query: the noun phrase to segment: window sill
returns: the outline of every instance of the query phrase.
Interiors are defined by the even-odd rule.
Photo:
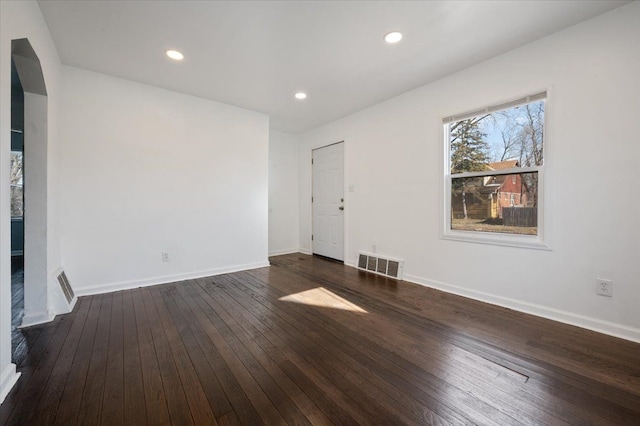
[[[488,235],[484,232],[462,231],[450,231],[441,235],[441,239],[448,240],[484,244],[504,246],[529,249],[552,251],[548,243],[542,242],[539,236],[523,236],[497,233]]]

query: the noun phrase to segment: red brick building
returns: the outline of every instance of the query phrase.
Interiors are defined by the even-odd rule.
[[[484,182],[484,186],[481,192],[487,195],[490,201],[489,212],[489,217],[494,218],[502,218],[502,209],[505,207],[525,207],[529,201],[528,191],[524,183],[520,174],[514,174],[512,175],[501,175],[486,177]],[[517,159],[487,164],[488,170],[500,170],[521,167]]]

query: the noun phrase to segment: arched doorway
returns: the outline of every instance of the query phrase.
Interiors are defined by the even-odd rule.
[[[24,314],[22,321],[22,327],[48,321],[53,318],[53,314],[48,307],[47,240],[47,147],[48,127],[47,123],[48,107],[46,87],[40,61],[27,38],[12,40],[12,61],[24,93],[24,124],[22,132],[23,147],[24,217]]]

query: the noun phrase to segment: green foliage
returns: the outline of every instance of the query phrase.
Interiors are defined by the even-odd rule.
[[[462,120],[453,124],[450,131],[451,143],[451,173],[455,173],[479,171],[484,171],[489,160],[489,146],[485,140],[486,134],[482,132],[478,123],[485,117]]]

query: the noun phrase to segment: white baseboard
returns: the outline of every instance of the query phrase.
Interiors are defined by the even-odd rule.
[[[24,328],[42,324],[50,322],[55,318],[55,314],[52,311],[48,310],[47,311],[32,313],[26,313],[23,317],[21,325],[17,328]]]
[[[312,253],[310,249],[301,249],[303,248],[296,250],[300,253],[308,255],[312,255]]]
[[[15,364],[11,363],[1,372],[0,377],[0,403],[2,403],[19,378],[21,373],[16,372],[16,368]]]
[[[403,278],[407,281],[428,287],[495,305],[579,327],[620,338],[631,341],[640,343],[640,329],[627,326],[556,309],[495,295],[437,281],[429,280],[419,277],[405,274]]]
[[[294,249],[278,250],[271,252],[270,251],[268,255],[271,257],[271,256],[275,256],[291,254],[298,253],[299,251],[299,249],[295,248]]]
[[[403,278],[406,281],[480,301],[537,316],[587,329],[631,341],[640,343],[640,329],[597,319],[573,313],[517,300],[478,291],[437,281],[427,279],[405,273]],[[356,266],[356,260],[348,260],[344,264],[352,267]]]
[[[270,266],[269,261],[225,267],[202,271],[158,277],[114,283],[109,283],[86,287],[78,288],[75,292],[77,296],[83,296],[99,294],[131,289],[169,283],[186,280],[218,275],[265,267]]]

